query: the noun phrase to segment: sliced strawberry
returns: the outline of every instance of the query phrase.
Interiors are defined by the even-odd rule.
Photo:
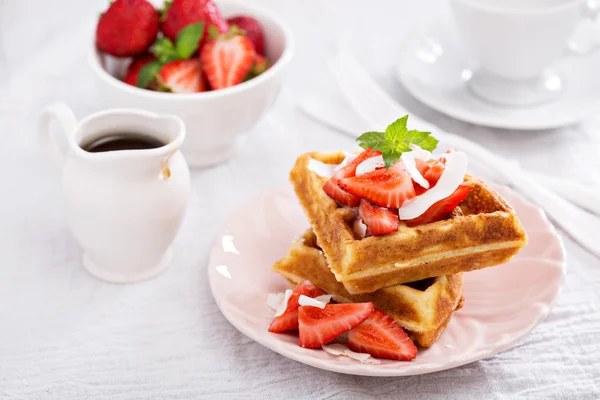
[[[381,152],[369,148],[361,153],[353,160],[341,169],[325,183],[323,189],[328,196],[342,205],[353,207],[358,206],[360,199],[358,196],[349,193],[341,189],[338,184],[340,179],[355,176],[357,166],[365,160],[369,158],[381,155]]]
[[[252,43],[249,39],[242,35],[231,32],[218,36],[208,41],[201,50],[200,55],[202,66],[212,89],[221,89],[233,86],[241,83],[254,64],[256,53]]]
[[[206,84],[202,75],[201,62],[197,59],[189,59],[187,60],[179,60],[170,62],[161,67],[159,74],[160,78],[160,86],[161,90],[170,91],[174,93],[189,93],[202,92],[206,90]]]
[[[286,331],[298,329],[298,317],[299,299],[300,295],[304,295],[313,298],[317,297],[324,294],[324,292],[309,281],[304,281],[297,285],[289,299],[286,309],[282,315],[275,317],[269,327],[269,331],[275,333],[280,333]]]
[[[367,200],[361,200],[359,208],[359,215],[367,227],[370,233],[375,236],[396,232],[399,226],[399,220],[398,213],[392,210],[372,205]]]
[[[343,177],[350,177],[355,176],[356,172],[356,167],[364,161],[370,158],[378,156],[383,154],[379,151],[368,148],[362,152],[353,160],[343,168],[347,170],[347,175]]]
[[[360,197],[380,206],[390,208],[399,208],[406,200],[416,196],[412,180],[401,161],[388,169],[380,169],[358,176],[340,179],[338,185],[345,191]]]
[[[322,290],[313,284],[309,280],[305,280],[296,286],[294,292],[300,295],[304,295],[308,297],[314,298],[326,294]]]
[[[323,187],[324,192],[331,198],[342,205],[352,207],[354,207],[358,205],[360,201],[359,197],[352,194],[346,192],[339,187],[337,183],[340,179],[334,176],[327,181]]]
[[[307,348],[317,348],[331,341],[341,334],[361,324],[370,316],[374,309],[373,303],[370,302],[366,303],[338,304],[327,304],[324,309],[310,306],[301,306],[299,309],[299,346]]]
[[[369,318],[359,326],[350,330],[348,334],[348,347],[355,352],[367,353],[374,357],[379,358],[407,361],[414,359],[417,353],[417,348],[401,327],[396,323],[394,319],[379,309],[375,309]]]
[[[472,187],[467,185],[459,185],[457,189],[449,196],[435,203],[431,206],[419,217],[409,220],[405,220],[406,225],[412,227],[442,220],[448,218],[457,206],[466,198]]]
[[[445,168],[444,164],[440,162],[436,162],[436,163],[429,167],[423,176],[429,183],[431,188],[435,186],[440,178]]]

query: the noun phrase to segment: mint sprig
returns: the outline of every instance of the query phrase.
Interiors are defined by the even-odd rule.
[[[408,115],[398,119],[387,127],[384,133],[375,131],[367,132],[357,138],[358,144],[365,149],[370,148],[381,152],[386,166],[388,169],[399,160],[402,153],[411,151],[409,144],[415,144],[425,150],[432,151],[437,147],[438,140],[431,136],[431,132],[426,132],[414,130],[408,130],[407,126]]]

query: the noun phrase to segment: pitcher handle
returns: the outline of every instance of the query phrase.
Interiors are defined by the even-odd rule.
[[[64,137],[69,142],[77,126],[77,120],[72,110],[65,103],[55,103],[46,107],[43,111],[40,117],[38,127],[41,140],[49,155],[52,160],[57,166],[62,167],[67,153],[61,150],[51,132],[50,128],[50,124],[53,118],[57,120],[62,129]]]

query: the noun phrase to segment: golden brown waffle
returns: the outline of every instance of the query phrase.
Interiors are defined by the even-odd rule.
[[[449,219],[415,227],[408,227],[402,224],[396,233],[362,239],[355,237],[351,226],[356,214],[356,208],[341,207],[323,192],[322,188],[327,179],[308,169],[308,161],[312,158],[328,164],[339,164],[345,157],[342,152],[324,153],[314,152],[302,155],[297,160],[290,174],[296,193],[329,263],[331,270],[338,281],[343,283],[350,294],[369,293],[388,286],[488,267],[508,262],[527,242],[527,237],[513,209],[494,191],[479,180],[467,175],[464,182],[474,188]]]
[[[334,276],[330,271],[326,259],[316,243],[316,238],[312,230],[308,230],[301,239],[293,243],[287,256],[273,265],[273,270],[279,273],[294,285],[305,280],[309,280],[326,292],[335,296],[335,300],[341,302],[363,302],[372,301],[374,305],[394,318],[421,347],[429,347],[436,341],[451,319],[452,313],[462,307],[462,273],[434,278],[408,284],[397,285],[381,289],[373,293],[354,295],[350,294],[341,283],[337,282]]]

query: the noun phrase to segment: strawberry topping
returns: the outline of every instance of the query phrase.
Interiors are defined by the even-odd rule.
[[[339,187],[339,180],[343,178],[354,177],[355,175],[357,166],[365,160],[369,158],[381,155],[381,153],[372,149],[367,149],[361,153],[353,160],[341,169],[325,183],[323,189],[328,196],[342,205],[353,207],[358,206],[360,199],[359,197],[343,190]]]
[[[406,225],[412,227],[442,220],[448,218],[457,206],[466,198],[472,187],[464,184],[458,187],[451,195],[435,203],[426,210],[423,214],[416,218],[409,220],[405,220]]]
[[[402,163],[398,163],[387,169],[380,169],[358,176],[340,179],[338,184],[342,190],[364,199],[368,200],[372,203],[382,207],[395,208],[401,207],[405,200],[415,197],[416,193],[410,176]]]
[[[360,200],[359,215],[368,229],[369,233],[375,236],[396,232],[399,226],[399,221],[398,214],[392,210],[372,205],[367,200]]]

